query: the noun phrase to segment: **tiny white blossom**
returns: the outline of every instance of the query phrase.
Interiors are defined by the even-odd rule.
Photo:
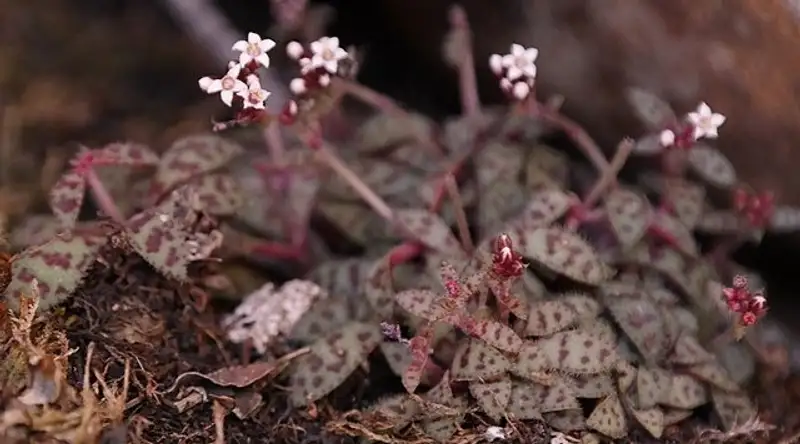
[[[714,138],[718,137],[718,128],[725,122],[726,118],[724,115],[718,113],[714,113],[708,105],[704,101],[697,107],[696,111],[688,113],[688,119],[694,127],[694,131],[693,136],[695,140],[699,139],[703,137]]]
[[[501,75],[503,68],[503,57],[498,54],[492,54],[489,59],[489,66],[492,72],[496,75]]]
[[[257,76],[253,75],[248,77],[247,88],[238,94],[244,99],[244,108],[265,109],[265,102],[271,93],[270,93],[261,87],[260,81]]]
[[[512,94],[515,98],[519,100],[523,100],[528,97],[530,91],[530,87],[527,83],[523,82],[516,82],[513,86]]]
[[[665,130],[660,133],[659,139],[662,146],[668,147],[674,144],[675,140],[675,133],[671,130]]]
[[[289,87],[290,91],[294,94],[299,95],[303,94],[307,91],[305,79],[301,78],[295,78],[290,82]]]
[[[221,79],[213,79],[206,77],[199,79],[198,83],[201,89],[210,94],[220,93],[220,98],[227,106],[231,106],[234,94],[239,94],[247,89],[247,84],[238,79],[241,69],[240,65],[233,65]]]
[[[322,67],[331,74],[336,74],[338,70],[338,63],[348,57],[348,53],[343,49],[339,47],[339,39],[336,37],[323,37],[318,40],[311,43],[310,45],[312,56],[310,63],[310,69],[314,69]]]
[[[249,32],[247,41],[243,40],[238,41],[233,45],[232,49],[241,52],[239,59],[239,63],[243,66],[254,60],[266,68],[270,66],[270,58],[266,53],[275,47],[276,43],[270,39],[262,39],[260,35],[252,32]]]
[[[518,44],[512,44],[510,53],[502,57],[502,66],[507,69],[506,75],[509,80],[514,81],[524,76],[531,80],[535,79],[537,73],[537,69],[535,62],[538,56],[538,50],[535,48],[525,48]]]
[[[762,295],[759,294],[754,296],[752,302],[755,307],[759,309],[763,309],[765,307],[766,303],[766,298]]]
[[[324,88],[325,87],[329,86],[331,81],[330,76],[326,74],[324,74],[319,76],[318,81],[319,85]]]
[[[513,85],[508,79],[504,77],[505,78],[500,79],[500,86],[502,90],[508,92],[512,89]]]
[[[286,46],[286,50],[287,54],[290,58],[294,60],[298,60],[302,57],[305,52],[303,45],[296,41],[290,41]]]
[[[493,442],[496,440],[505,441],[507,438],[506,434],[503,428],[496,426],[489,426],[484,433],[484,438],[489,442]]]

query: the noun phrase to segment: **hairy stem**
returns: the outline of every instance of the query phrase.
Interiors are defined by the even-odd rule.
[[[461,195],[460,195],[457,182],[452,174],[448,174],[445,178],[445,184],[452,202],[456,216],[456,221],[462,245],[465,251],[470,255],[474,250],[474,244],[470,235],[469,226]]]

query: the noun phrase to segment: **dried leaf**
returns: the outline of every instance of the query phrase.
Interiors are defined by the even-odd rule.
[[[633,191],[620,188],[616,188],[606,196],[604,205],[610,223],[621,245],[626,248],[631,246],[639,242],[646,232],[649,224],[652,212],[652,208],[646,198]]]
[[[528,321],[525,331],[525,336],[547,336],[578,324],[585,320],[598,316],[601,310],[600,304],[594,299],[588,296],[577,294],[569,294],[558,297],[557,299],[539,302],[531,305]]]
[[[728,188],[734,186],[737,181],[737,174],[732,164],[722,152],[715,148],[698,142],[689,152],[688,161],[691,168],[696,173],[705,181],[714,186],[722,188]]]
[[[495,382],[470,382],[469,387],[470,393],[475,397],[480,408],[491,418],[499,422],[505,415],[511,396],[512,382],[508,377]]]
[[[415,238],[421,242],[427,247],[447,256],[458,259],[466,259],[466,255],[458,241],[444,221],[438,216],[424,209],[404,209],[397,210],[395,214],[400,224],[406,227]]]
[[[526,232],[523,240],[520,244],[520,253],[534,260],[554,271],[579,282],[591,285],[597,285],[606,280],[610,274],[610,270],[599,258],[592,247],[585,241],[576,235],[558,228],[537,228]]]
[[[49,194],[49,201],[50,207],[54,214],[61,224],[63,228],[72,228],[75,224],[82,206],[85,193],[86,185],[83,177],[77,172],[71,171],[64,174],[54,185]]]
[[[374,323],[353,322],[347,325],[311,346],[310,353],[298,359],[292,366],[290,388],[290,400],[297,407],[304,406],[309,402],[313,402],[325,396],[339,386],[367,357],[378,345],[381,341],[382,337],[379,326]]]
[[[596,406],[592,413],[587,419],[587,426],[605,435],[615,439],[620,439],[626,436],[627,432],[627,422],[622,404],[616,395],[608,396]]]

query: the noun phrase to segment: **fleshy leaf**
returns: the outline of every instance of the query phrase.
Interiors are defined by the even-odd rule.
[[[701,143],[697,143],[689,152],[688,160],[691,168],[696,173],[705,181],[716,187],[724,188],[728,188],[736,184],[737,176],[735,169],[731,163],[724,154],[717,149]]]
[[[402,381],[403,385],[409,393],[413,393],[420,384],[423,372],[429,356],[430,350],[430,341],[429,336],[433,334],[426,331],[425,334],[415,336],[409,342],[408,346],[411,357],[411,361],[402,376]]]
[[[395,299],[399,306],[413,315],[421,317],[430,320],[437,318],[440,311],[437,301],[440,296],[430,290],[413,289],[400,292],[395,295]]]
[[[573,196],[559,189],[546,189],[535,193],[526,206],[518,220],[522,227],[528,228],[548,226],[563,216],[569,209],[575,200]]]
[[[525,332],[525,336],[546,336],[576,325],[586,319],[590,319],[598,316],[601,310],[600,304],[594,299],[588,296],[576,294],[559,296],[557,299],[539,302],[532,304]]]
[[[712,361],[691,366],[686,369],[686,371],[697,378],[707,382],[718,389],[725,391],[732,392],[740,390],[739,385],[731,379],[724,367],[716,361]]]
[[[567,433],[586,429],[586,419],[583,413],[582,409],[570,409],[554,412],[543,413],[543,416],[546,423],[551,427],[557,430]]]
[[[496,382],[470,382],[469,387],[470,393],[475,397],[480,408],[490,417],[496,421],[500,421],[504,416],[510,400],[512,385],[510,378],[505,378]]]
[[[695,228],[696,230],[712,234],[736,234],[742,225],[740,218],[733,211],[719,210],[711,210],[703,213],[701,218],[699,219]]]
[[[523,344],[521,338],[509,327],[497,321],[471,318],[469,315],[459,315],[452,321],[448,321],[466,333],[474,337],[478,338],[503,351],[511,353],[517,353]]]
[[[370,412],[378,414],[390,421],[395,429],[399,429],[407,425],[422,411],[418,402],[407,394],[398,394],[387,397],[381,400],[370,408]]]
[[[670,375],[663,370],[658,368],[639,367],[637,374],[637,379],[636,392],[638,396],[638,400],[637,407],[641,409],[649,409],[653,407],[662,399],[667,396],[667,392],[671,387],[671,382]]]
[[[130,142],[118,142],[105,145],[97,154],[108,159],[117,165],[140,167],[156,166],[159,162],[159,158],[157,154],[151,150],[146,145]]]
[[[85,194],[86,186],[84,178],[77,172],[71,171],[64,174],[54,185],[49,194],[49,201],[50,207],[54,214],[61,224],[63,228],[73,228],[76,222],[82,206]]]
[[[402,209],[396,211],[395,215],[400,223],[406,227],[415,238],[431,249],[450,257],[461,259],[466,258],[466,255],[457,239],[453,234],[450,228],[439,216],[423,209]]]
[[[394,311],[395,306],[392,270],[389,254],[376,260],[369,266],[366,278],[363,281],[365,296],[375,312],[381,318],[389,318]],[[433,299],[426,302],[430,309]]]
[[[615,394],[605,398],[596,406],[592,413],[587,419],[587,425],[591,428],[609,437],[616,439],[620,439],[627,435],[627,422],[624,410],[619,398]]]
[[[621,245],[626,248],[631,246],[639,242],[646,232],[651,216],[652,210],[648,201],[643,197],[634,191],[618,188],[610,192],[606,197],[604,203],[609,222],[613,229]]]
[[[708,402],[708,392],[706,388],[692,376],[679,374],[671,375],[670,389],[666,393],[664,397],[659,403],[670,407],[682,409],[694,409]]]
[[[714,408],[723,425],[726,430],[730,430],[752,419],[756,416],[757,412],[746,393],[742,392],[727,392],[719,390],[712,390],[711,394]]]
[[[12,279],[5,292],[5,299],[9,308],[16,310],[21,296],[30,294],[30,286],[35,278],[38,282],[39,298],[38,310],[46,311],[71,296],[81,283],[87,271],[94,262],[99,251],[105,241],[105,236],[81,236],[70,233],[64,233],[43,244],[27,248],[18,254],[11,266]]]
[[[8,241],[13,247],[22,248],[47,242],[63,230],[60,221],[53,216],[41,214],[36,214],[25,217],[19,224],[18,223],[8,235]]]
[[[467,380],[472,381],[489,380],[499,377],[508,371],[511,366],[510,362],[501,352],[482,341],[475,339],[470,339],[465,341],[459,346],[452,364],[451,373],[453,380]]]
[[[345,293],[331,293],[327,299],[318,301],[310,308],[293,328],[289,335],[291,339],[307,342],[316,340],[325,335],[329,332],[340,328],[349,322],[359,320],[352,303]]]
[[[640,292],[629,294],[620,294],[605,297],[606,306],[617,323],[635,345],[637,349],[648,362],[653,363],[658,362],[666,355],[671,344],[664,334],[665,323],[660,308]]]
[[[514,418],[518,420],[542,419],[542,413],[540,409],[539,398],[536,394],[534,383],[530,382],[514,381],[512,383],[511,394],[508,405],[508,413]]]
[[[666,101],[650,91],[640,88],[632,87],[625,90],[625,98],[632,108],[637,117],[651,130],[656,131],[661,130],[664,126],[675,122],[677,118],[671,106]]]
[[[674,210],[678,218],[684,225],[690,229],[694,227],[702,217],[704,210],[706,193],[704,188],[694,183],[681,179],[669,179],[665,181],[665,194],[668,202]]]
[[[640,423],[644,429],[648,431],[654,438],[660,438],[663,433],[664,427],[664,414],[662,410],[657,407],[646,409],[631,409],[631,412],[635,420]]]
[[[714,360],[714,356],[705,349],[700,343],[696,337],[688,334],[683,334],[678,339],[670,357],[670,361],[676,364],[689,365],[693,365],[710,362]]]
[[[432,124],[429,118],[417,113],[403,113],[399,115],[391,113],[378,113],[360,125],[355,138],[359,151],[367,153],[381,150],[392,145],[403,143],[422,144],[431,142],[432,132]]]
[[[356,369],[379,344],[382,338],[379,326],[374,323],[365,323],[356,322],[345,325],[342,329],[331,334],[326,338],[318,341],[311,348],[310,353],[299,358],[292,364],[290,388],[290,400],[294,406],[299,407],[315,401],[325,396],[336,388]]]
[[[234,158],[244,152],[243,148],[237,144],[215,135],[195,135],[182,138],[174,142],[166,152],[164,152],[153,180],[153,185],[151,189],[151,196],[157,197],[193,177],[221,168]]]
[[[661,142],[659,134],[650,134],[637,139],[632,152],[638,155],[654,155],[662,152],[664,148]]]
[[[526,232],[524,239],[520,244],[520,253],[540,263],[553,271],[579,282],[591,285],[597,285],[609,278],[610,270],[597,255],[591,246],[577,235],[558,228],[537,228]]]
[[[664,425],[667,426],[676,424],[690,417],[694,412],[693,410],[672,408],[663,408],[664,416]]]
[[[545,362],[554,370],[559,370],[575,374],[593,374],[607,371],[614,367],[618,357],[614,343],[608,338],[597,335],[592,331],[573,330],[557,333],[547,338],[538,340],[534,346],[539,348]]]
[[[616,388],[613,380],[608,374],[585,374],[567,377],[572,393],[579,398],[600,398],[615,393]]]
[[[531,389],[531,395],[538,398],[537,403],[538,403],[540,412],[544,413],[556,411],[560,411],[580,408],[580,405],[569,385],[559,379],[554,380],[554,384],[547,386],[536,383],[531,383],[527,386]]]
[[[770,221],[769,230],[776,232],[792,232],[800,230],[800,208],[782,205],[777,205],[774,210]]]
[[[685,254],[695,258],[698,254],[698,246],[690,230],[679,220],[666,212],[655,212],[653,223],[658,226],[661,230],[669,235],[675,242],[678,249]]]
[[[390,367],[396,375],[401,375],[404,373],[411,362],[411,354],[408,348],[405,344],[397,342],[384,342],[380,344],[380,348]]]
[[[191,185],[197,194],[197,198],[201,204],[203,212],[216,216],[228,216],[233,214],[243,202],[243,196],[236,181],[229,174],[205,174],[191,181]]]

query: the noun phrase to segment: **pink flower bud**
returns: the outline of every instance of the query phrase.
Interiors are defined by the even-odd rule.
[[[304,47],[299,42],[295,41],[290,41],[286,46],[286,51],[288,56],[293,60],[298,60],[304,55],[305,51]]]

